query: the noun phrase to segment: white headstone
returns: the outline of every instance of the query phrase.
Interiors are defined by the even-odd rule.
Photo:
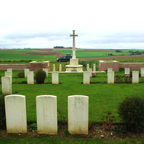
[[[6,77],[10,77],[11,85],[12,83],[12,72],[10,71],[5,71],[5,75]]]
[[[26,133],[27,131],[27,126],[26,113],[26,109],[25,96],[21,95],[9,95],[5,96],[5,105],[6,121],[7,133]]]
[[[63,65],[59,64],[59,72],[62,72],[62,66]]]
[[[69,36],[72,36],[73,38],[73,47],[72,51],[73,49],[73,54],[72,59],[76,59],[76,54],[75,50],[76,52],[75,47],[75,36],[79,36],[77,35],[75,35],[75,30],[73,30],[73,34]]]
[[[53,72],[55,72],[55,64],[53,64]]]
[[[83,84],[90,84],[90,72],[88,71],[84,71],[83,74]]]
[[[87,71],[89,68],[89,64],[87,64]]]
[[[125,75],[129,75],[130,73],[130,68],[125,68]]]
[[[88,134],[88,122],[89,106],[89,98],[88,96],[78,95],[71,95],[73,96],[68,96],[68,131],[72,134]]]
[[[59,74],[56,70],[55,72],[52,72],[52,84],[59,84]]]
[[[8,72],[12,72],[12,68],[8,68],[7,70]]]
[[[90,68],[86,70],[90,73],[90,77],[92,77],[92,68]]]
[[[93,72],[97,71],[96,70],[96,64],[93,64]]]
[[[114,71],[109,71],[108,74],[108,84],[114,84]]]
[[[132,71],[132,83],[139,83],[139,71]]]
[[[27,74],[27,84],[34,84],[34,72],[33,71],[29,71]]]
[[[27,73],[29,72],[29,68],[25,68],[24,71],[24,75],[26,79],[27,77]]]
[[[108,68],[107,71],[107,75],[108,77],[108,72],[112,71],[112,68]]]
[[[12,94],[12,90],[11,79],[10,77],[6,77],[4,76],[1,78],[2,82],[2,93],[3,95]]]
[[[141,77],[144,77],[144,68],[141,68]]]
[[[37,132],[40,134],[45,134],[56,135],[57,133],[57,97],[52,95],[41,95],[36,97],[36,103],[37,119]]]
[[[48,77],[48,69],[47,68],[43,68],[43,70],[46,74],[46,77]]]

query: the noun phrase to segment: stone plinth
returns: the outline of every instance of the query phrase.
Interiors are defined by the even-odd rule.
[[[46,77],[48,77],[48,69],[47,68],[43,68],[43,70],[46,74]]]
[[[41,95],[36,97],[36,103],[37,119],[37,132],[40,134],[44,134],[57,135],[57,97],[52,95]]]
[[[26,79],[27,77],[27,73],[29,72],[29,68],[25,68],[24,71],[24,75]]]
[[[76,95],[71,95],[73,96],[68,96],[68,131],[72,134],[88,134],[88,121],[89,105],[89,100],[88,96]]]
[[[90,84],[90,72],[88,71],[84,71],[83,74],[83,84]]]
[[[109,71],[108,74],[108,84],[114,84],[114,71]]]
[[[27,84],[34,84],[34,72],[33,71],[29,71],[27,74]]]
[[[55,72],[52,72],[52,84],[59,84],[59,74],[56,70]]]
[[[132,83],[139,83],[139,71],[132,71]]]
[[[141,68],[141,77],[144,77],[144,68]]]
[[[92,76],[92,68],[87,69],[88,73],[89,72],[91,78]]]
[[[10,77],[11,85],[12,83],[12,72],[10,71],[5,71],[5,75],[6,77]]]
[[[2,82],[2,94],[5,95],[12,94],[12,89],[11,82],[11,78],[9,77],[2,76],[4,77],[1,78]]]
[[[82,65],[78,65],[78,59],[70,59],[70,65],[66,65],[66,71],[64,72],[83,72],[83,68],[82,70],[83,66]]]
[[[33,61],[31,62],[30,63],[30,71],[34,71],[43,70],[43,68],[47,68],[49,72],[50,70],[49,63],[51,62],[47,61]]]
[[[5,107],[6,119],[6,123],[7,133],[26,133],[27,131],[27,126],[26,113],[26,109],[25,96],[21,95],[8,95],[6,96],[5,97]]]

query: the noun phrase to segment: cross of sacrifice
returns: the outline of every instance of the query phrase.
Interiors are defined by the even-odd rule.
[[[73,49],[72,50],[73,54],[72,59],[76,59],[76,55],[75,46],[75,36],[79,36],[77,35],[75,35],[75,30],[73,30],[73,35],[69,35],[73,37]]]

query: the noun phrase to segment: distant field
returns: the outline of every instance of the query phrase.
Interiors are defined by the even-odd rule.
[[[126,55],[124,56],[130,55],[130,53],[122,52],[109,52],[105,51],[107,52],[103,51],[93,51],[83,50],[77,49],[76,52],[76,57],[79,58],[87,58],[100,57],[104,57],[109,55],[107,54],[113,54],[113,56],[119,56]],[[72,54],[72,50],[70,49],[68,50],[57,50],[60,52],[64,55],[66,55],[68,53]]]
[[[56,59],[65,55],[68,53],[72,54],[72,49],[8,49],[6,50],[0,50],[0,61],[11,61],[30,60],[34,61],[33,60],[39,61],[41,60],[56,61]],[[115,50],[94,49],[76,49],[76,57],[83,61],[89,61],[94,60],[98,61],[100,59],[115,59],[121,61],[144,61],[144,55],[130,55],[129,50],[122,50],[122,52],[115,52]],[[144,50],[138,50],[138,51],[143,51],[144,51]],[[136,49],[132,51],[137,51]],[[112,54],[112,56],[108,55],[111,54]],[[127,57],[131,56],[130,57],[130,58]]]

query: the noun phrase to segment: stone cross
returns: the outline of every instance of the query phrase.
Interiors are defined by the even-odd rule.
[[[72,59],[76,59],[75,44],[75,36],[79,36],[77,35],[75,35],[75,30],[73,30],[73,35],[69,35],[73,37],[73,50],[72,48],[73,54]]]

